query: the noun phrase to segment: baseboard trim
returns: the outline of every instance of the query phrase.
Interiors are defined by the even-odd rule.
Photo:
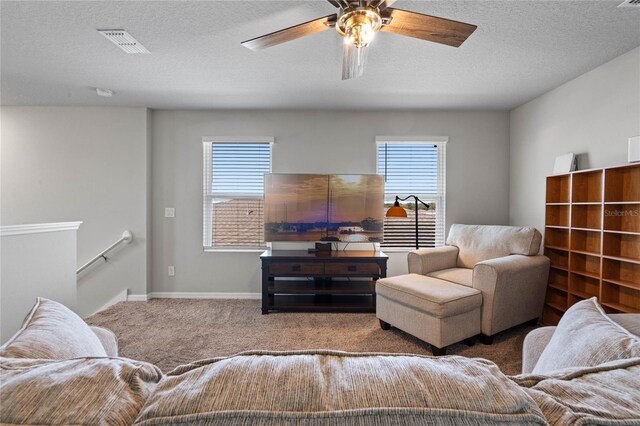
[[[98,309],[94,312],[86,316],[87,317],[93,316],[94,315],[104,310],[117,303],[127,301],[129,300],[127,296],[128,289],[124,289]]]
[[[149,298],[147,294],[129,294],[131,295],[127,295],[127,299],[125,299],[129,302],[135,302],[144,301],[144,302],[148,301]]]
[[[261,299],[261,293],[237,293],[215,292],[152,292],[148,294],[148,299],[161,298],[197,299]]]

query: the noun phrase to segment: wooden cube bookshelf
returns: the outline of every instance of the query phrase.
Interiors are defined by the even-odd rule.
[[[611,203],[604,204],[604,229],[607,231],[617,231],[623,233],[640,233],[640,216],[638,216],[640,207],[640,203],[619,203],[615,204]]]
[[[567,203],[567,205],[546,205],[546,222],[547,226],[551,226],[568,228],[570,224],[569,222],[570,212],[570,207]]]
[[[601,251],[601,232],[597,231],[578,229],[571,229],[571,251],[575,253],[580,253],[594,255],[599,255]]]
[[[545,325],[554,325],[558,323],[561,318],[563,313],[565,309],[561,307],[554,307],[550,305],[545,302],[542,315],[543,319]]]
[[[575,273],[571,273],[570,290],[569,289],[570,294],[578,296],[584,298],[599,297],[599,279]]]
[[[545,233],[545,247],[559,249],[564,250],[568,250],[569,246],[569,229],[552,228],[548,228]]]
[[[568,271],[569,263],[569,249],[560,249],[545,247],[544,253],[551,261],[551,267],[562,270]]]
[[[603,235],[604,242],[602,247],[604,256],[623,260],[640,262],[640,245],[638,242],[638,237],[634,235],[621,233],[613,233],[605,231]]]
[[[569,275],[568,271],[563,270],[555,268],[551,268],[550,271],[548,286],[567,293],[568,289],[568,275]]]
[[[640,185],[637,184],[640,182],[640,167],[624,167],[605,169],[605,184],[606,188],[605,197],[605,202],[636,202],[640,201]]]
[[[548,204],[566,203],[567,205],[570,201],[570,184],[571,174],[566,174],[564,175],[552,176],[547,178],[546,199]]]
[[[600,203],[602,200],[602,182],[603,170],[594,170],[592,171],[584,171],[572,173],[571,182],[571,203]]]
[[[606,306],[625,313],[638,313],[638,301],[640,297],[640,289],[635,289],[627,287],[622,287],[614,283],[610,283],[604,280],[602,287],[602,292],[601,303]]]
[[[602,204],[580,204],[571,206],[571,228],[585,229],[600,230],[602,222],[601,218],[602,212]]]
[[[576,253],[572,252],[570,256],[571,272],[598,279],[600,278],[600,266],[601,260],[599,256],[589,255],[584,254],[580,253]]]
[[[622,261],[614,259],[604,258],[603,261],[603,279],[611,283],[615,283],[625,287],[640,289],[640,263],[633,263],[626,261]]]
[[[623,166],[575,172],[563,175],[547,177],[544,254],[552,260],[543,315],[543,323],[547,325],[557,324],[565,310],[579,301],[596,296],[608,313],[640,313],[640,164],[631,164]]]

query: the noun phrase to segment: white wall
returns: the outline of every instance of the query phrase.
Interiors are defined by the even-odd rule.
[[[2,107],[0,111],[2,123],[1,136],[1,176],[0,216],[2,225],[49,222],[84,221],[78,233],[77,264],[81,265],[121,236],[125,229],[131,230],[135,240],[114,252],[108,263],[100,262],[78,276],[78,310],[81,315],[92,313],[123,290],[128,288],[132,294],[147,294],[147,201],[148,170],[147,110],[143,108],[74,108]]]
[[[152,199],[152,292],[259,292],[261,279],[259,253],[217,252],[202,252],[202,136],[274,136],[273,173],[375,173],[375,136],[448,136],[447,159],[447,224],[464,223],[506,224],[508,220],[508,177],[509,173],[508,112],[426,112],[212,111],[153,111],[153,117]],[[406,272],[406,254],[393,254],[389,266],[389,275]],[[176,217],[170,220],[163,217],[165,207],[176,207]],[[167,265],[175,265],[176,277],[167,277]]]
[[[37,297],[44,297],[61,303],[73,310],[77,308],[76,258],[77,242],[77,230],[80,223],[66,223],[0,227],[0,343],[4,343],[20,328],[25,317],[35,303]]]
[[[579,169],[596,168],[627,163],[627,138],[640,134],[640,47],[629,52],[533,100],[513,110],[510,116],[510,225],[532,225],[544,229],[545,177],[552,174],[555,156],[570,152],[580,154],[578,165]]]
[[[84,222],[78,234],[78,264],[82,264],[129,228],[135,235],[135,242],[114,254],[109,263],[97,265],[79,278],[78,309],[81,314],[89,314],[127,287],[133,295],[154,292],[219,292],[234,293],[259,292],[260,280],[258,253],[205,253],[202,249],[202,136],[275,136],[273,171],[283,173],[375,173],[375,136],[448,136],[447,169],[447,223],[470,223],[532,225],[542,229],[544,222],[544,178],[551,173],[555,156],[568,152],[582,153],[580,168],[609,166],[626,162],[626,138],[640,134],[640,47],[510,112],[449,112],[243,111],[148,111],[143,108],[72,108],[2,107],[0,215],[2,225],[79,220]],[[389,275],[403,273],[406,269],[405,254],[391,254]],[[164,219],[164,207],[176,207],[176,218]],[[166,266],[176,265],[176,277],[167,277]]]

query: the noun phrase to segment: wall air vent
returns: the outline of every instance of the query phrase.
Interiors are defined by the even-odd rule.
[[[625,0],[625,1],[616,7],[620,8],[635,7],[640,7],[640,0]]]
[[[128,33],[124,30],[120,29],[115,29],[111,30],[99,30],[97,31],[109,40],[125,52],[131,54],[150,54],[150,52],[140,43]]]

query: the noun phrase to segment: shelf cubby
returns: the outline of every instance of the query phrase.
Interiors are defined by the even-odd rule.
[[[547,228],[545,230],[545,247],[549,247],[565,249],[569,249],[569,229]]]
[[[640,313],[640,289],[636,289],[628,287],[622,287],[615,284],[604,281],[602,285],[602,293],[601,302],[602,304],[613,308],[621,312],[630,313]]]
[[[572,194],[571,201],[572,203],[595,202],[602,202],[602,170],[592,170],[594,171],[578,172],[572,174]]]
[[[557,249],[549,248],[545,248],[545,254],[551,261],[552,267],[559,267],[564,269],[568,268],[569,262],[569,252],[566,250]]]
[[[584,298],[598,297],[599,295],[600,281],[597,279],[579,274],[571,273],[570,277],[569,290],[570,293]]]
[[[553,288],[548,288],[545,301],[546,304],[553,307],[557,310],[565,311],[567,307],[567,293]]]
[[[607,230],[632,233],[640,234],[640,204],[611,204],[607,203],[604,207],[604,229]]]
[[[557,290],[566,291],[568,290],[568,272],[566,271],[554,268],[551,268],[549,274],[549,286]]]
[[[607,314],[616,314],[623,313],[623,312],[619,310],[606,305],[602,305],[602,306],[604,310]]]
[[[640,202],[640,185],[637,184],[640,182],[640,165],[636,165],[617,168],[605,169],[605,202]]]
[[[602,263],[603,267],[602,276],[603,280],[623,286],[627,287],[640,289],[640,264],[623,261],[614,259],[604,258]]]
[[[543,311],[543,325],[554,325],[558,323],[566,309],[559,309],[551,305],[545,304]]]
[[[569,222],[569,205],[546,205],[546,224],[549,226],[565,227],[569,227],[570,223]]]
[[[603,255],[606,256],[619,258],[624,260],[628,260],[640,262],[640,235],[605,232],[603,234]]]
[[[592,231],[577,229],[571,229],[571,250],[573,251],[598,255],[601,249],[601,235],[600,231]]]
[[[599,279],[600,275],[600,257],[578,253],[571,253],[571,271],[581,275],[595,278]]]
[[[599,204],[591,204],[587,205],[571,205],[571,228],[590,229],[598,230],[601,229],[602,219],[601,221],[602,206]]]
[[[563,175],[551,176],[547,178],[546,197],[546,203],[570,203],[570,187],[571,175]]]
[[[546,219],[545,226],[545,254],[551,261],[545,304],[543,311],[543,324],[556,325],[563,312],[575,303],[591,297],[597,297],[605,310],[610,313],[631,312],[640,312],[640,163],[608,168],[574,172],[567,175],[547,177]],[[570,193],[565,192],[570,187]]]
[[[587,299],[587,297],[583,297],[579,295],[575,294],[570,294],[568,300],[568,305],[570,306],[583,300]]]

